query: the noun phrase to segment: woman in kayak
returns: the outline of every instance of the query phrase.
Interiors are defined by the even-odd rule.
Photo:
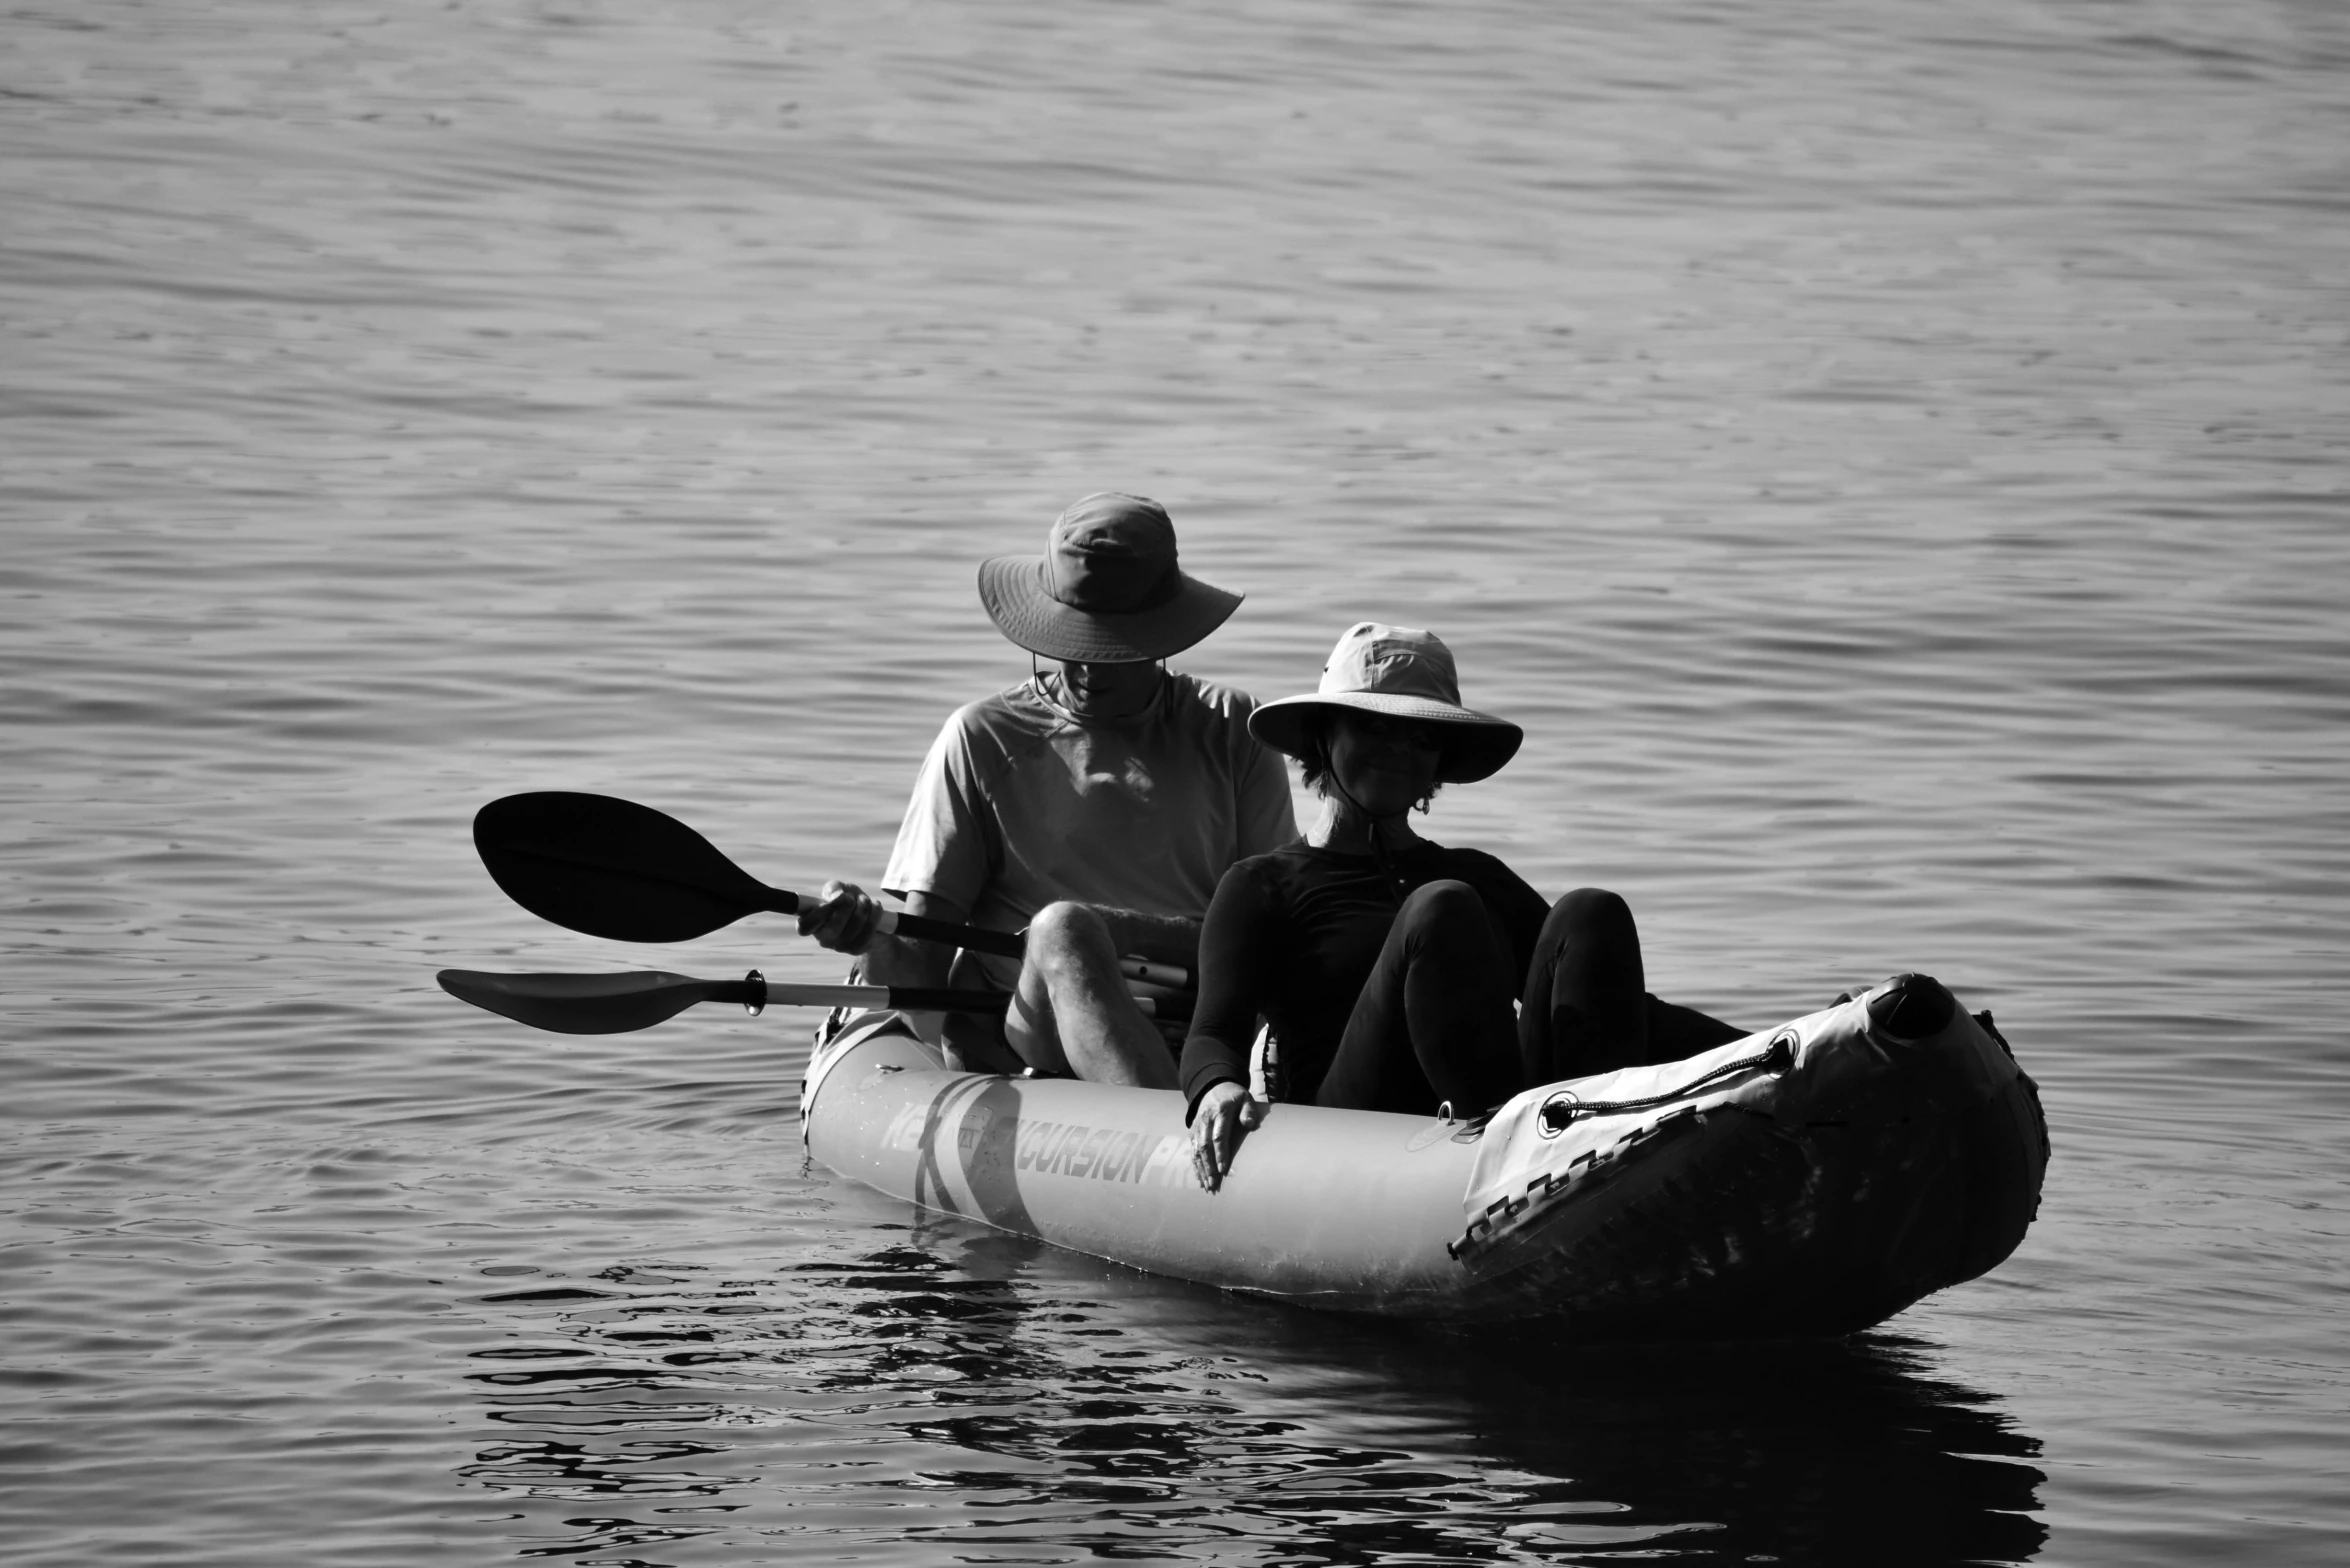
[[[1422,840],[1408,822],[1441,785],[1486,779],[1508,762],[1523,738],[1518,725],[1462,706],[1452,653],[1433,633],[1364,622],[1340,636],[1315,694],[1264,704],[1248,724],[1257,740],[1301,760],[1306,785],[1324,798],[1323,819],[1299,842],[1234,864],[1218,885],[1201,933],[1200,995],[1180,1066],[1199,1181],[1215,1190],[1244,1131],[1262,1121],[1266,1106],[1246,1091],[1251,1043],[1260,1014],[1271,1024],[1290,1099],[1343,1108],[1470,1115],[1495,1107],[1526,1086],[1687,1055],[1740,1037],[1745,1031],[1646,994],[1637,931],[1621,897],[1586,888],[1549,903],[1493,855]]]

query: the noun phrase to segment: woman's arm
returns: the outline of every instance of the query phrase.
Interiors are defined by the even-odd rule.
[[[1262,1122],[1267,1108],[1247,1093],[1250,1048],[1270,977],[1280,925],[1259,882],[1244,862],[1227,870],[1207,911],[1200,936],[1199,997],[1181,1061],[1178,1079],[1189,1109],[1195,1172],[1203,1187],[1214,1192],[1230,1166],[1242,1133]]]
[[[1203,921],[1199,945],[1198,998],[1179,1066],[1179,1082],[1189,1114],[1207,1089],[1219,1081],[1247,1082],[1249,1052],[1263,998],[1266,955],[1276,936],[1260,889],[1244,862],[1225,871]]]

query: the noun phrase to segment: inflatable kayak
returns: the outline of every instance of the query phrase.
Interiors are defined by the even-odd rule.
[[[803,1128],[811,1155],[841,1174],[921,1207],[1151,1271],[1313,1307],[1442,1320],[1544,1319],[1587,1339],[1845,1334],[1880,1322],[1930,1293],[1985,1273],[2012,1253],[2035,1214],[2049,1148],[2038,1093],[1988,1019],[1967,1014],[1937,981],[1907,974],[1829,1008],[1676,1063],[1634,1068],[1529,1090],[1476,1122],[1277,1104],[1242,1144],[1221,1190],[1209,1194],[1195,1181],[1181,1099],[1175,1092],[954,1072],[893,1013],[836,1019],[812,1056],[802,1090]]]

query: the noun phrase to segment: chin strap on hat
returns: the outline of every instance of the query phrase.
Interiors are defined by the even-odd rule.
[[[1370,824],[1367,836],[1371,858],[1382,876],[1395,888],[1400,902],[1410,891],[1408,880],[1399,872],[1381,844],[1377,829],[1380,822],[1393,819],[1378,817],[1368,811],[1345,787],[1325,754],[1324,779],[1337,796],[1352,808]]]

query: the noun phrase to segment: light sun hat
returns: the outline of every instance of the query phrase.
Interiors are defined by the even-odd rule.
[[[1508,762],[1522,743],[1523,731],[1517,724],[1461,705],[1455,660],[1449,648],[1431,631],[1361,621],[1341,635],[1324,667],[1317,693],[1280,699],[1255,708],[1249,719],[1249,733],[1261,743],[1297,758],[1309,754],[1315,716],[1340,709],[1371,713],[1437,726],[1442,748],[1436,781],[1463,784],[1488,778]]]
[[[1037,655],[1082,663],[1135,663],[1165,658],[1204,639],[1232,614],[1243,598],[1188,576],[1179,568],[1174,527],[1166,510],[1153,500],[1112,492],[1091,494],[1068,508],[1052,526],[1045,556],[1000,556],[980,563],[977,588],[985,610],[1006,638]]]

